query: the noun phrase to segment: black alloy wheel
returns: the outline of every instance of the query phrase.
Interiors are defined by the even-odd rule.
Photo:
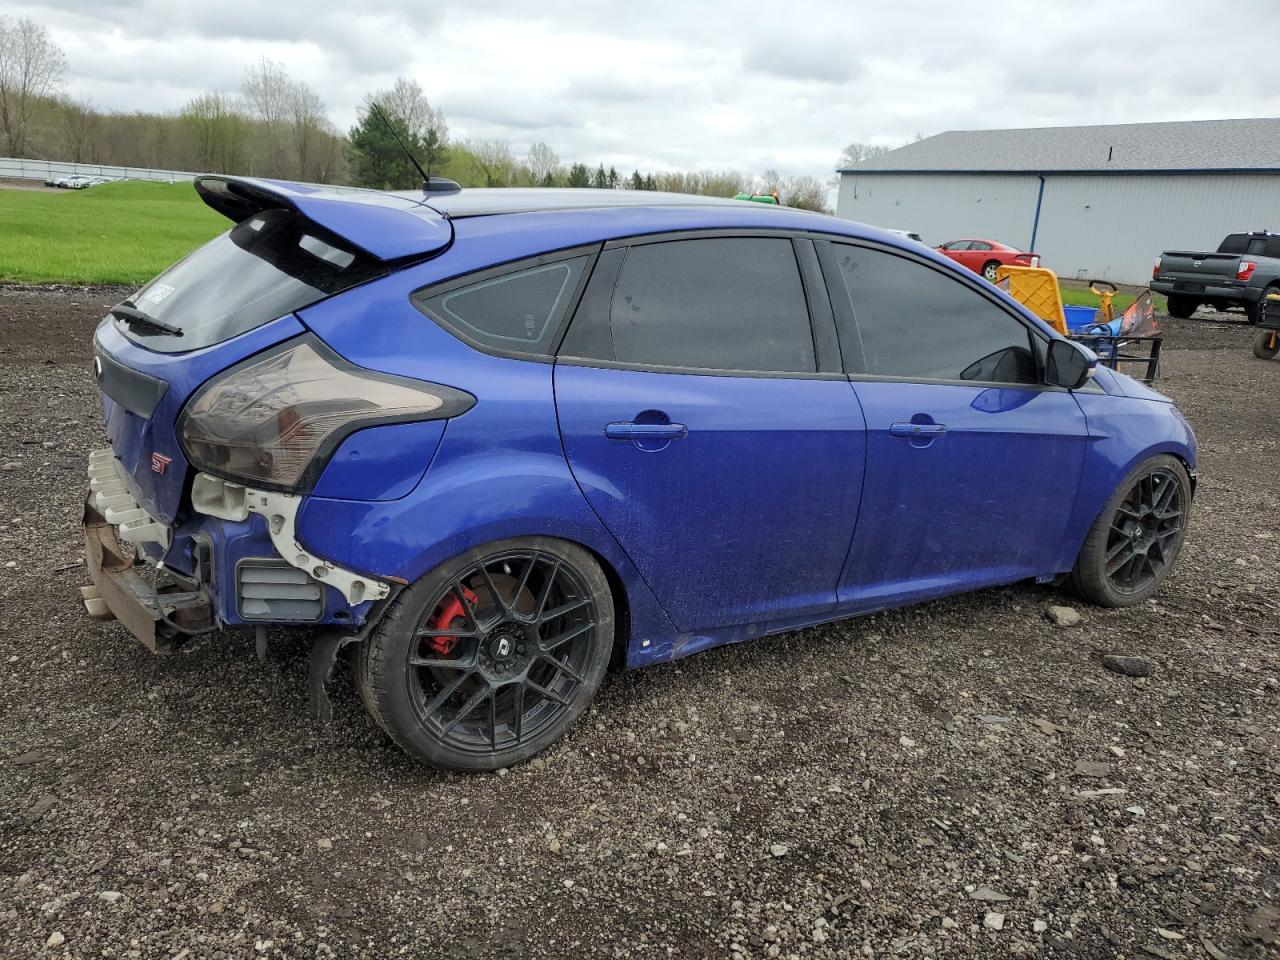
[[[1115,607],[1133,605],[1151,596],[1168,575],[1181,552],[1189,515],[1191,490],[1189,476],[1179,460],[1163,454],[1144,463],[1129,474],[1099,516],[1087,536],[1071,576],[1074,591],[1100,605]]]
[[[582,548],[547,538],[530,538],[489,545],[442,566],[405,591],[366,644],[361,668],[362,692],[372,715],[401,747],[434,765],[452,769],[487,770],[522,762],[561,737],[589,705],[608,665],[614,634],[614,608],[607,581],[594,558]]]

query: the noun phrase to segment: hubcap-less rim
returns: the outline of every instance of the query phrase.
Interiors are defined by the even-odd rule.
[[[983,271],[985,278],[993,282],[995,281],[997,274],[997,267],[989,264]]]
[[[1141,592],[1163,575],[1175,556],[1182,537],[1184,510],[1182,487],[1171,471],[1159,468],[1139,478],[1118,506],[1112,519],[1107,543],[1105,573],[1112,588],[1121,593],[1132,594]]]
[[[534,551],[510,551],[479,561],[449,583],[417,624],[408,659],[410,693],[418,718],[440,741],[455,749],[482,756],[518,747],[556,723],[570,709],[588,671],[597,628],[597,608],[579,573],[559,557]]]

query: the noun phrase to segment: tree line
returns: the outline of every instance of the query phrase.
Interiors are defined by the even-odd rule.
[[[774,193],[787,205],[826,211],[826,186],[812,177],[783,177],[771,169],[757,176],[738,172],[621,171],[602,163],[564,162],[547,143],[535,143],[520,157],[502,140],[452,139],[444,111],[432,105],[417,81],[400,77],[391,88],[368,93],[354,127],[344,133],[330,119],[318,91],[266,57],[246,68],[239,90],[209,93],[194,97],[175,113],[104,111],[64,94],[67,61],[44,27],[31,20],[0,16],[0,142],[4,156],[254,176],[385,189],[413,189],[421,180],[395,138],[407,145],[431,175],[455,180],[463,186],[524,186],[651,190],[724,196],[746,193]]]

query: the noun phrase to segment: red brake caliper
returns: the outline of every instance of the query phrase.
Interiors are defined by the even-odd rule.
[[[451,629],[457,621],[467,619],[466,611],[461,601],[455,594],[451,594],[448,600],[440,605],[440,612],[430,626],[442,630]],[[440,656],[448,656],[460,638],[453,636],[430,636],[425,640],[434,653]],[[473,610],[478,603],[478,598],[469,588],[462,586],[463,593]]]

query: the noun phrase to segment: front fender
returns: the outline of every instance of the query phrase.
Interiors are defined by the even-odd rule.
[[[1065,572],[1072,568],[1084,540],[1103,507],[1127,474],[1137,465],[1153,456],[1168,454],[1179,458],[1191,473],[1196,469],[1197,443],[1191,427],[1172,403],[1111,394],[1077,392],[1075,396],[1086,418],[1090,439],[1068,529],[1055,568]]]

